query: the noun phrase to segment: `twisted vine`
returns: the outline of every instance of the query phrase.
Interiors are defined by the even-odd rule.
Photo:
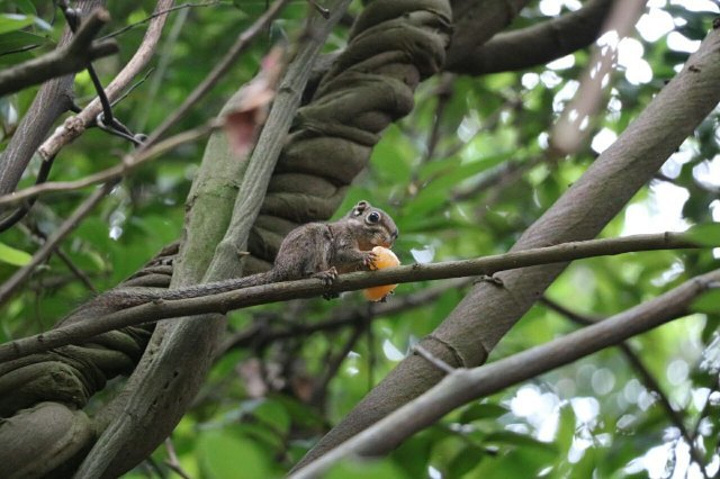
[[[349,185],[368,163],[372,149],[387,126],[413,109],[413,92],[420,81],[437,72],[443,65],[451,31],[451,9],[447,0],[378,0],[369,4],[353,27],[347,47],[317,86],[309,102],[299,110],[250,237],[246,272],[251,273],[268,267],[286,233],[301,223],[328,219],[340,205]],[[116,376],[130,374],[144,350],[153,328],[127,328],[98,336],[86,344],[65,347],[0,365],[0,418],[0,441],[0,471],[3,477],[35,477],[49,473],[61,475],[74,469],[94,440],[96,426],[84,410],[90,398]],[[162,252],[140,272],[119,286],[168,287],[177,246],[173,245]],[[101,295],[72,313],[59,324],[90,319],[113,311],[113,306]]]

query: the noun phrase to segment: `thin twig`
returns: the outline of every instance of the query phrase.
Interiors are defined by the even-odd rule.
[[[88,290],[95,294],[99,294],[97,290],[90,279],[87,274],[83,271],[74,263],[70,257],[60,246],[55,248],[54,252],[62,262],[64,262],[76,278],[85,285]],[[38,229],[35,224],[33,224],[26,226],[21,224],[24,233],[32,238],[36,243],[44,244],[47,240],[47,235]]]
[[[367,313],[363,318],[367,337],[366,341],[367,349],[367,390],[369,391],[375,386],[376,365],[378,362],[378,358],[374,331],[373,330],[372,320],[377,317],[374,313],[374,305],[369,302],[366,308]]]
[[[82,270],[74,263],[70,257],[63,249],[58,247],[55,252],[60,260],[64,262],[76,278],[78,278],[83,285],[90,291],[95,294],[98,294],[98,290],[97,290],[86,273]]]
[[[452,98],[453,86],[455,76],[451,74],[446,74],[441,76],[440,83],[434,91],[434,95],[437,99],[435,110],[433,117],[433,123],[430,132],[426,141],[426,148],[418,164],[413,169],[410,182],[408,189],[410,195],[415,196],[425,184],[420,184],[419,178],[422,167],[432,160],[433,160],[436,153],[436,149],[440,138],[440,130],[444,120],[444,114],[450,99]]]
[[[116,99],[138,73],[144,69],[152,57],[156,46],[159,40],[167,14],[161,14],[152,19],[140,46],[132,58],[123,69],[104,90],[110,102]],[[81,111],[78,115],[68,118],[61,127],[57,128],[53,133],[38,149],[38,153],[46,161],[57,154],[64,146],[82,134],[86,128],[94,124],[96,117],[103,111],[100,101],[96,98]],[[155,11],[161,11],[172,5],[173,0],[158,0]]]
[[[165,74],[174,57],[172,53],[189,15],[190,10],[181,10],[175,18],[169,28],[169,32],[164,39],[158,54],[158,60],[156,66],[156,73],[149,85],[146,94],[144,104],[136,113],[134,123],[137,131],[145,131],[150,113],[154,110],[157,103],[158,92],[162,91],[162,87],[165,83]]]
[[[48,239],[44,245],[34,254],[30,262],[21,268],[4,283],[0,287],[0,304],[4,303],[17,288],[27,279],[37,266],[45,260],[57,246],[79,223],[112,189],[115,185],[115,182],[108,182],[89,196],[72,214]]]
[[[42,46],[42,44],[31,44],[16,49],[8,50],[0,52],[0,57],[29,51],[36,49]]]
[[[174,446],[170,437],[165,440],[165,445],[168,455],[168,460],[165,461],[165,463],[172,471],[176,473],[184,479],[190,479],[190,477],[182,468],[175,451]]]
[[[363,325],[356,325],[350,337],[345,343],[339,352],[329,358],[325,363],[327,366],[322,376],[316,384],[312,391],[310,403],[314,405],[321,405],[325,404],[325,398],[328,386],[330,382],[337,374],[342,364],[350,353],[355,345],[362,335],[364,331]]]
[[[187,3],[162,10],[157,11],[142,20],[128,25],[100,38],[101,40],[108,39],[118,36],[147,22],[161,15],[164,15],[179,10],[187,8],[194,8],[214,6],[224,4],[231,5],[230,2],[222,2],[218,0],[205,3]]]
[[[78,180],[61,182],[50,182],[34,186],[0,197],[0,205],[13,205],[49,192],[71,191],[80,189],[100,183],[121,178],[134,169],[152,159],[180,145],[195,141],[208,135],[213,131],[222,126],[222,121],[213,119],[207,123],[197,128],[180,133],[156,144],[149,148],[139,148],[124,157],[122,163],[115,166]]]
[[[31,198],[25,203],[21,205],[12,213],[0,220],[0,233],[6,231],[16,224],[27,215],[37,200],[37,197]],[[35,185],[40,185],[45,183],[53,166],[54,158],[50,158],[50,159],[41,163],[38,174],[36,178]]]
[[[142,78],[133,84],[116,99],[110,104],[114,107],[126,98],[137,88],[143,84],[154,71],[156,69],[152,66],[143,76]]]

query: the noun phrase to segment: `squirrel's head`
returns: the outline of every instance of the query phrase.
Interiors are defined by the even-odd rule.
[[[372,207],[368,201],[362,200],[357,203],[346,217],[347,218],[356,220],[367,234],[361,236],[361,240],[358,242],[360,249],[365,251],[371,249],[375,246],[391,247],[398,236],[398,230],[392,218],[382,210],[378,208]]]

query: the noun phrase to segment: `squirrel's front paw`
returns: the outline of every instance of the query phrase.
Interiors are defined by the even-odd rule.
[[[374,271],[378,269],[375,263],[376,263],[378,259],[378,255],[372,251],[363,251],[363,265],[367,270]]]
[[[311,277],[321,279],[326,286],[331,286],[338,277],[338,273],[336,267],[331,267],[330,269],[313,274]]]

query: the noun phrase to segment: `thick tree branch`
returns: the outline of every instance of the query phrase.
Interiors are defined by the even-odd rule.
[[[493,274],[498,272],[551,263],[566,263],[576,259],[641,251],[693,248],[698,247],[683,234],[666,233],[657,235],[642,235],[613,239],[590,240],[484,257],[472,260],[402,266],[373,272],[361,272],[341,275],[329,289],[318,278],[276,283],[237,290],[209,296],[176,300],[160,300],[126,309],[92,321],[71,324],[37,335],[17,340],[0,345],[0,362],[10,360],[75,342],[80,342],[98,334],[127,326],[142,324],[160,319],[213,312],[223,312],[266,303],[319,296],[328,292],[337,293],[380,285]]]
[[[110,19],[108,12],[103,9],[95,9],[82,24],[79,30],[70,43],[38,58],[30,60],[19,65],[0,71],[0,96],[8,94],[48,80],[57,77],[83,70],[91,60],[116,53],[119,49],[115,41],[103,41],[93,44],[93,40],[99,31]]]
[[[586,47],[598,38],[601,29],[614,0],[591,0],[578,10],[531,27],[500,33],[485,43],[471,48],[450,48],[445,70],[460,74],[479,75],[498,72],[519,70],[543,64]],[[463,27],[470,28],[470,24]]]
[[[516,251],[595,237],[632,197],[658,170],[667,159],[715,107],[720,99],[720,28],[710,32],[698,51],[689,58],[683,70],[657,94],[647,108],[636,118],[616,141],[598,157],[579,180],[539,219],[527,230],[512,249]],[[423,346],[454,367],[472,367],[483,363],[492,349],[544,292],[567,265],[558,263],[498,274],[504,285],[502,289],[488,283],[478,283],[441,325],[423,341]],[[419,395],[441,379],[436,370],[419,358],[409,357],[402,362],[345,417],[301,462],[307,462],[321,455]]]
[[[463,56],[489,41],[493,36],[507,27],[531,0],[453,0],[452,5],[454,24],[454,31],[445,65],[456,63],[454,58]]]
[[[588,46],[597,38],[614,0],[590,0],[579,10],[531,27],[500,33],[529,1],[523,0],[486,0],[481,2],[468,0],[457,0],[453,3],[453,15],[457,19],[444,70],[451,73],[476,75],[528,68],[543,64]],[[327,54],[323,60],[323,65],[318,65],[317,77],[327,70],[337,54]]]
[[[290,479],[303,479],[317,477],[331,465],[344,458],[354,456],[376,456],[388,453],[411,435],[433,424],[449,412],[469,402],[492,394],[623,341],[687,314],[691,303],[702,294],[712,288],[716,288],[720,277],[720,269],[693,279],[679,287],[652,300],[593,325],[569,334],[564,337],[485,366],[472,369],[457,369],[447,376],[431,389],[378,422],[325,454],[319,459],[298,470]]]

